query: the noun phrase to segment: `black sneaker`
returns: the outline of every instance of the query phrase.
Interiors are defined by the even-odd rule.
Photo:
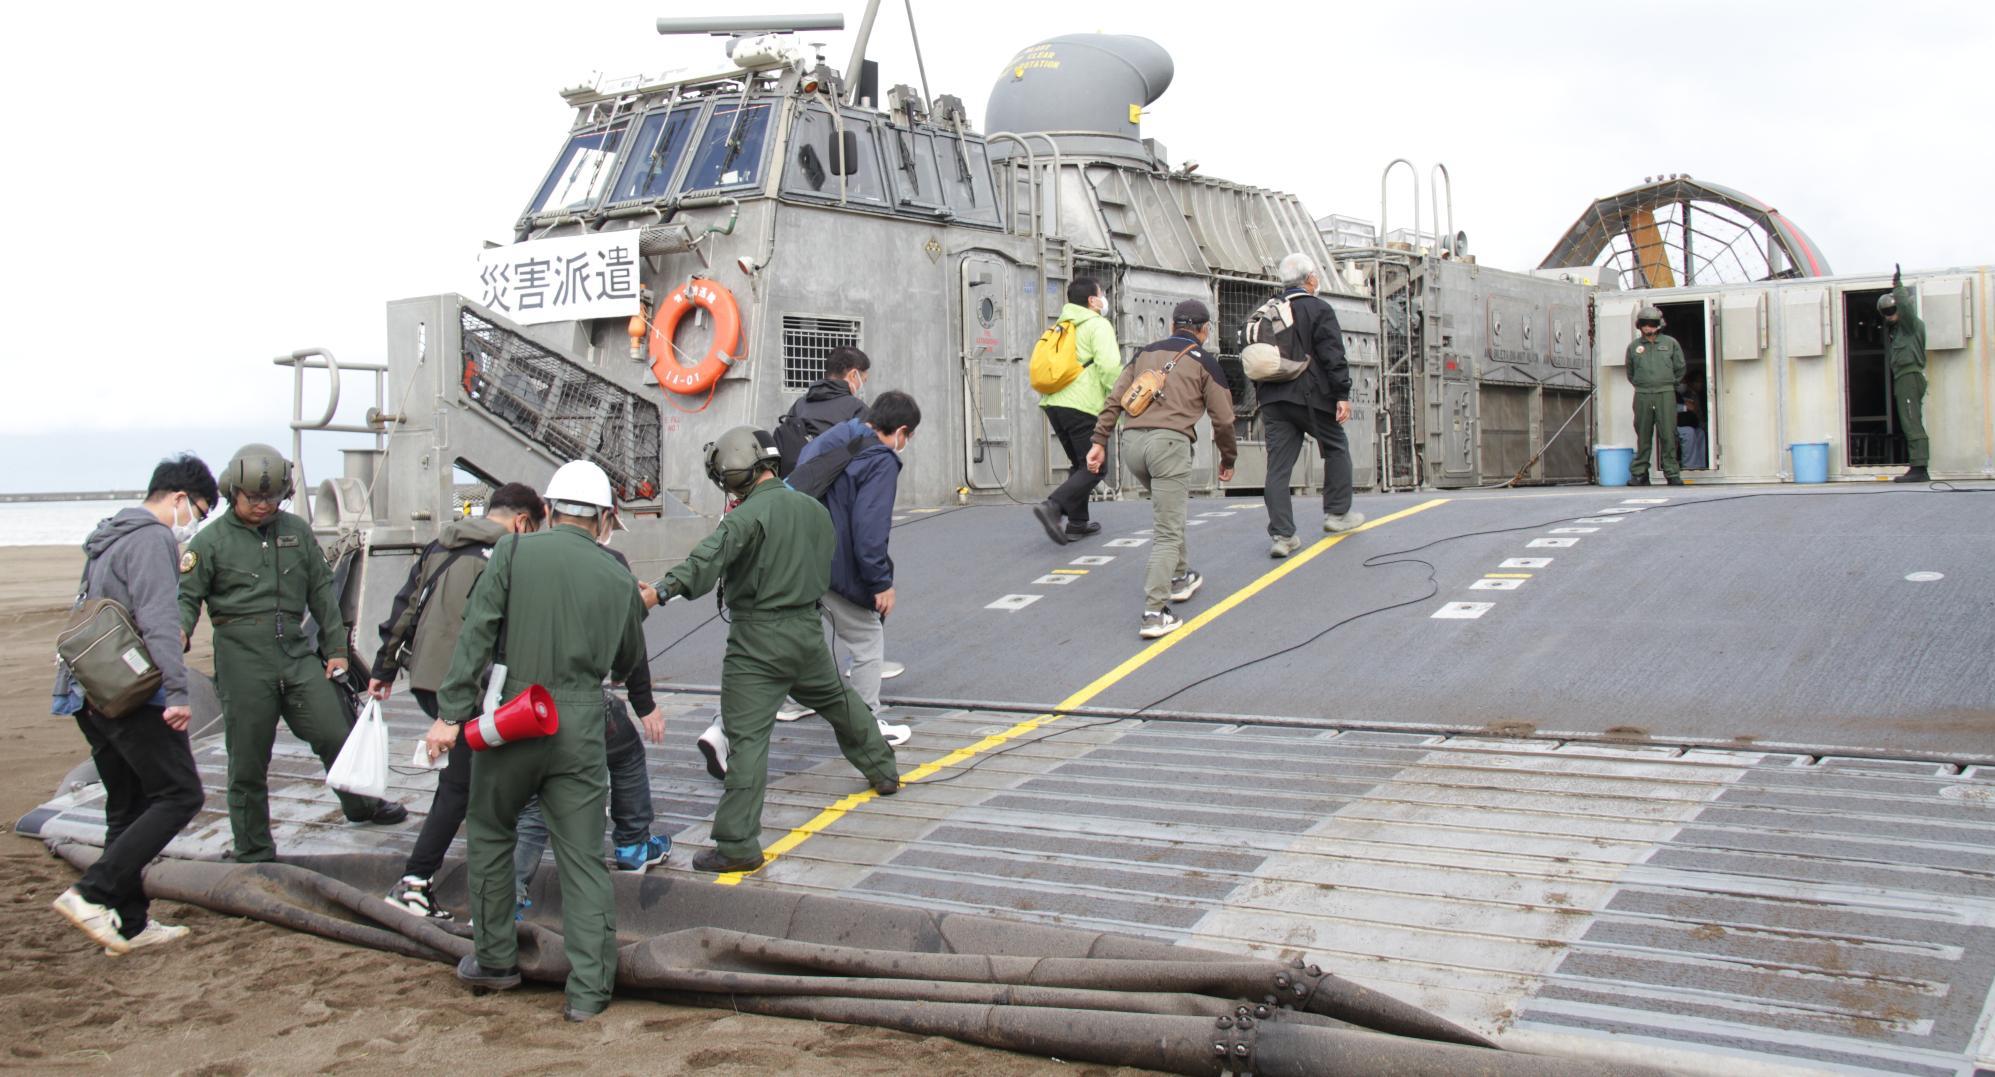
[[[1050,538],[1057,544],[1063,545],[1072,541],[1066,533],[1062,525],[1060,510],[1049,501],[1033,506],[1032,511]]]
[[[1100,533],[1103,527],[1099,522],[1085,521],[1080,523],[1068,523],[1064,532],[1069,541],[1076,541]]]
[[[1684,486],[1685,482],[1680,476],[1670,476],[1665,478],[1667,486]]]
[[[1627,485],[1632,486],[1651,486],[1651,479],[1646,475],[1641,476],[1635,477],[1630,479]]]
[[[883,797],[896,795],[902,789],[902,784],[898,777],[885,778],[873,783],[873,791],[878,795]]]
[[[452,913],[436,904],[430,891],[432,880],[420,876],[404,875],[385,898],[387,903],[416,916],[443,921],[452,920]]]
[[[1931,481],[1926,467],[1918,466],[1909,467],[1905,473],[1891,480],[1895,483],[1922,483]]]
[[[457,964],[456,975],[459,980],[475,990],[489,991],[506,990],[518,987],[522,980],[518,967],[513,966],[502,969],[489,969],[479,964],[475,955],[467,955]]]

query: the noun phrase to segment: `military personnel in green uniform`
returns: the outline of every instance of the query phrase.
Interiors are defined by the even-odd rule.
[[[1651,444],[1657,447],[1658,462],[1669,486],[1682,485],[1678,454],[1676,388],[1686,374],[1686,360],[1682,348],[1674,338],[1660,333],[1664,323],[1659,308],[1646,304],[1636,314],[1640,337],[1629,344],[1625,358],[1625,372],[1635,391],[1634,417],[1636,444],[1629,485],[1649,486]]]
[[[1910,465],[1905,473],[1892,481],[1907,483],[1928,481],[1929,441],[1923,422],[1923,400],[1926,390],[1926,331],[1902,279],[1902,270],[1894,266],[1893,292],[1879,298],[1878,309],[1886,324],[1888,364],[1893,384],[1893,397],[1897,411],[1900,429],[1906,440]]]
[[[182,558],[178,599],[182,633],[192,633],[205,602],[213,625],[216,684],[222,706],[228,782],[226,794],[237,862],[273,861],[277,856],[269,825],[267,771],[279,718],[330,768],[350,730],[350,712],[329,680],[346,674],[347,630],[332,588],[330,570],[306,520],[278,509],[291,487],[290,463],[273,447],[254,443],[237,452],[219,476],[221,492],[232,508],[191,540]],[[406,808],[394,803],[339,792],[341,808],[349,821],[394,824],[407,818]],[[316,637],[305,634],[302,617],[308,607],[317,626]]]
[[[772,439],[749,427],[737,427],[708,448],[707,473],[725,492],[741,500],[714,531],[656,585],[661,598],[700,596],[720,583],[732,624],[722,670],[721,715],[727,744],[725,788],[711,831],[715,846],[692,859],[694,869],[721,872],[753,870],[765,862],[759,835],[767,781],[768,744],[776,713],[787,695],[831,723],[841,752],[882,797],[900,789],[895,754],[882,738],[874,714],[842,678],[826,643],[817,603],[828,589],[837,540],[830,514],[822,503],[775,478],[778,456]]]
[[[509,699],[536,683],[553,696],[559,725],[555,734],[493,746],[473,755],[467,821],[467,858],[476,951],[459,963],[457,977],[474,988],[501,989],[518,986],[514,857],[520,811],[538,795],[559,871],[566,956],[570,963],[564,1016],[571,1021],[588,1021],[607,1007],[617,962],[612,886],[602,857],[609,783],[605,749],[604,679],[632,679],[647,666],[641,627],[646,607],[631,573],[600,544],[609,538],[615,505],[607,475],[593,463],[576,460],[558,469],[544,494],[553,524],[547,531],[501,541],[474,587],[448,673],[438,692],[438,721],[424,737],[433,760],[449,751],[465,722],[480,712],[481,685],[496,659],[507,668],[500,698]],[[657,712],[650,706],[641,717],[650,728]]]

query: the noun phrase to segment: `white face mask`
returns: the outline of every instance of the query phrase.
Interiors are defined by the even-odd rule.
[[[1089,298],[1088,307],[1098,314],[1105,314],[1107,305],[1105,296],[1097,295]]]
[[[610,546],[614,532],[614,518],[607,510],[599,515],[598,522],[598,532],[596,538],[597,543],[604,548]]]
[[[193,513],[191,499],[183,497],[182,501],[175,505],[173,522],[170,526],[176,541],[182,543],[189,541],[198,530],[202,520]],[[180,522],[181,509],[184,505],[190,519],[184,524]]]

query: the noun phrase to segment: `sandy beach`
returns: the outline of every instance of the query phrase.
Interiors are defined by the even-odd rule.
[[[0,813],[11,832],[0,840],[0,911],[6,944],[0,952],[0,1028],[8,1029],[0,1069],[222,1075],[269,1073],[381,1074],[449,1070],[495,1074],[663,1072],[845,1074],[855,1071],[1003,1075],[1139,1073],[1061,1063],[901,1033],[620,999],[598,1021],[578,1027],[561,1021],[559,989],[541,985],[473,1000],[446,966],[352,947],[256,922],[168,903],[154,905],[155,918],[192,927],[190,939],[156,951],[108,959],[47,906],[77,874],[37,841],[11,834],[12,821],[50,796],[65,773],[87,754],[73,722],[47,714],[52,643],[81,565],[74,548],[0,548],[0,746]],[[205,626],[191,655],[197,668],[212,670]]]

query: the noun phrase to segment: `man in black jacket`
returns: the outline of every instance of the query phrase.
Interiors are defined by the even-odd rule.
[[[859,395],[869,375],[870,359],[862,350],[850,346],[833,349],[826,358],[824,377],[813,384],[777,421],[772,432],[780,455],[778,476],[786,478],[797,465],[803,446],[831,427],[866,414],[866,406]]]
[[[84,544],[87,560],[82,589],[84,599],[112,598],[126,607],[163,679],[156,695],[134,711],[112,720],[91,708],[66,668],[58,667],[52,712],[73,715],[88,744],[105,793],[106,839],[102,855],[53,906],[112,957],[186,936],[188,928],[151,921],[142,871],[197,814],[205,799],[186,731],[191,713],[177,597],[178,577],[191,564],[178,549],[218,502],[217,483],[206,463],[188,454],[162,461],[152,474],[145,502],[101,522]]]
[[[1290,479],[1305,436],[1315,439],[1325,462],[1322,529],[1326,534],[1351,530],[1364,522],[1364,514],[1352,510],[1352,467],[1343,423],[1349,419],[1351,381],[1340,327],[1332,307],[1316,295],[1321,283],[1319,269],[1308,255],[1294,252],[1283,259],[1278,269],[1295,319],[1293,338],[1309,366],[1300,376],[1288,381],[1258,382],[1256,386],[1267,449],[1265,493],[1272,558],[1285,558],[1301,547],[1293,515]]]

